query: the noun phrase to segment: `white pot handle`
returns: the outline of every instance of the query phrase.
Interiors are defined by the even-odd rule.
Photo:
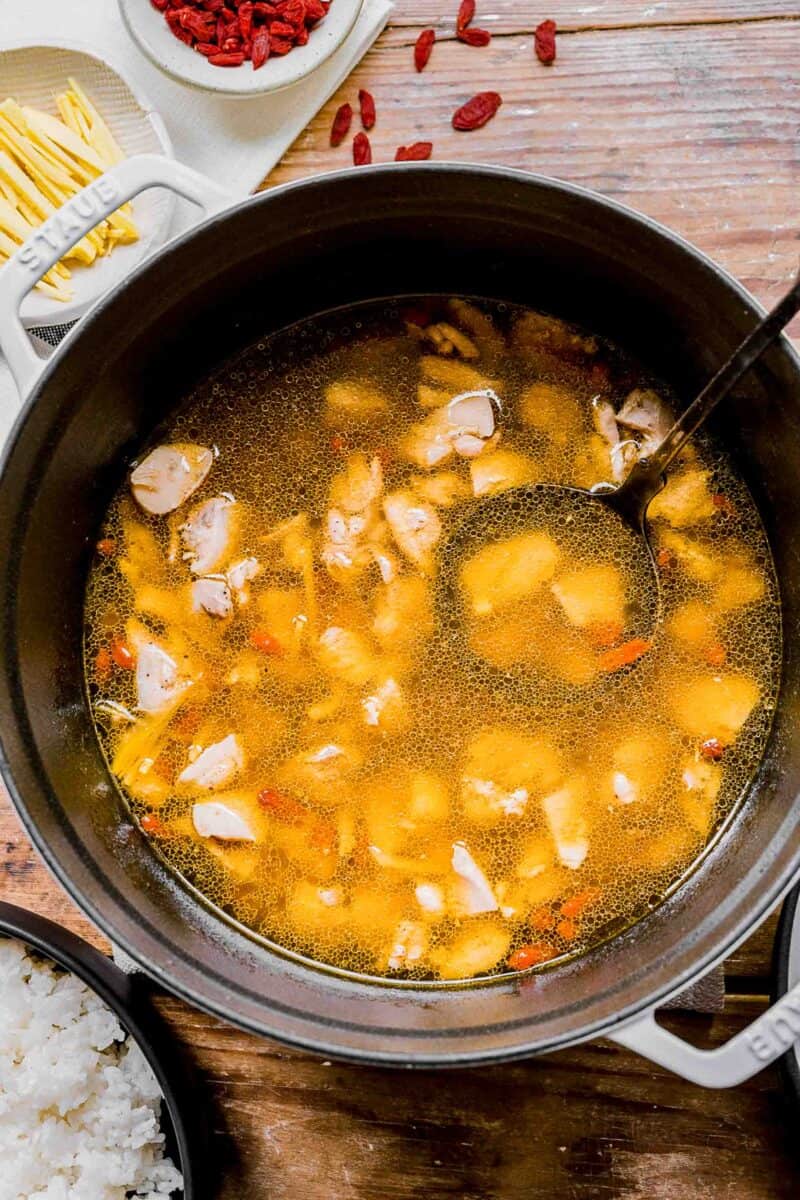
[[[697,1049],[656,1023],[653,1010],[614,1031],[609,1038],[692,1082],[711,1088],[733,1087],[747,1080],[782,1056],[800,1037],[800,983],[798,983],[769,1009],[724,1045],[712,1050]]]
[[[199,206],[209,216],[234,204],[237,198],[199,173],[174,160],[152,154],[133,156],[117,164],[74,196],[35,231],[0,271],[0,350],[7,361],[22,398],[26,397],[46,364],[36,353],[18,317],[23,298],[39,279],[59,261],[67,251],[101,221],[138,193],[152,186],[166,186]]]

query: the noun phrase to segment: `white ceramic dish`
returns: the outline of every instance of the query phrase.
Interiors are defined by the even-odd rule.
[[[173,35],[162,13],[153,6],[150,0],[118,0],[120,11],[130,35],[156,66],[178,81],[223,96],[244,98],[281,90],[299,82],[329,58],[343,43],[352,29],[362,8],[363,0],[333,0],[328,14],[311,32],[307,45],[292,49],[287,55],[270,57],[260,69],[254,70],[249,62],[233,69],[209,65],[205,58]]]
[[[66,88],[68,76],[74,76],[97,106],[126,157],[150,152],[172,157],[171,142],[161,119],[144,97],[122,78],[112,67],[80,45],[50,44],[45,40],[33,45],[18,45],[0,50],[0,99],[10,95],[21,103],[35,106],[55,114],[53,95]],[[62,303],[35,291],[29,293],[22,304],[21,317],[25,327],[61,325],[70,323],[82,316],[97,299],[122,281],[129,272],[166,239],[174,206],[174,194],[163,188],[142,193],[135,201],[133,214],[141,235],[136,243],[117,246],[109,256],[98,260],[90,267],[71,266],[73,299]]]

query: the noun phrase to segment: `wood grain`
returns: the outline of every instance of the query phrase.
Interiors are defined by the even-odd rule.
[[[800,77],[800,2],[787,0],[554,0],[537,9],[509,0],[480,1],[477,22],[494,33],[490,48],[476,51],[453,41],[455,1],[397,0],[392,27],[292,148],[265,187],[350,164],[348,145],[331,151],[327,137],[335,107],[367,86],[378,101],[378,123],[371,136],[375,161],[390,160],[398,143],[432,138],[436,157],[506,164],[560,177],[612,195],[668,224],[730,269],[765,303],[775,298],[796,267],[800,221]],[[798,1191],[796,1114],[785,1109],[776,1071],[769,1071],[734,1091],[708,1094],[609,1043],[586,1045],[533,1061],[477,1071],[404,1073],[331,1064],[244,1033],[164,995],[158,1004],[197,1070],[212,1126],[218,1200],[417,1200],[793,1200]],[[664,1023],[702,1045],[719,1045],[766,1005],[775,916],[726,963],[727,1011],[717,1018],[671,1012]],[[44,869],[0,792],[0,897],[51,916],[107,950],[107,944]],[[456,134],[449,125],[452,112],[469,94],[485,87],[502,91],[505,103],[494,121],[476,134]],[[554,68],[541,68],[532,55],[531,29],[545,15],[559,21],[559,58]],[[416,75],[410,50],[420,27],[436,26],[439,38],[428,70]]]

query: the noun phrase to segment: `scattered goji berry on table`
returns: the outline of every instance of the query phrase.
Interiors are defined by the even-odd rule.
[[[487,91],[475,95],[455,112],[452,119],[453,128],[460,131],[469,131],[481,127],[494,117],[502,103],[502,98],[499,93]]]
[[[419,35],[415,44],[414,51],[414,61],[417,72],[421,72],[426,66],[430,58],[436,36],[434,29],[424,29]]]
[[[471,23],[475,16],[476,4],[476,0],[461,0],[458,11],[456,21],[456,33],[458,34],[464,31]]]
[[[489,44],[491,40],[491,35],[489,31],[481,28],[471,27],[457,32],[457,39],[466,44],[475,47],[483,47]]]
[[[376,120],[376,111],[374,98],[370,92],[363,89],[360,89],[358,94],[361,120],[364,130],[370,130],[374,127]]]
[[[371,163],[372,159],[371,146],[367,134],[360,132],[355,135],[353,142],[353,162],[355,166],[367,165]]]
[[[536,55],[540,62],[546,65],[552,64],[556,58],[556,22],[549,19],[541,22],[534,31],[534,43]]]
[[[348,103],[344,103],[339,108],[335,114],[331,130],[330,139],[330,145],[333,147],[340,145],[349,132],[351,125],[353,113],[352,106]]]
[[[408,161],[421,161],[429,159],[432,153],[433,145],[431,142],[419,141],[406,146],[399,146],[395,154],[395,161],[399,162]]]

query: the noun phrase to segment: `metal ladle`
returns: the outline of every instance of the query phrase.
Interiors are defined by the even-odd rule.
[[[463,550],[485,544],[487,529],[499,529],[510,516],[517,531],[526,525],[563,524],[565,516],[605,541],[610,532],[638,578],[650,577],[653,586],[637,598],[639,632],[647,634],[656,628],[660,614],[661,596],[657,566],[646,528],[646,515],[649,504],[665,485],[664,473],[672,461],[705,420],[777,338],[791,319],[800,311],[800,273],[789,291],[750,333],[671,427],[656,450],[650,456],[637,460],[622,485],[598,484],[590,490],[554,484],[534,484],[507,490],[477,503],[454,533]],[[610,520],[617,528],[608,531]]]

